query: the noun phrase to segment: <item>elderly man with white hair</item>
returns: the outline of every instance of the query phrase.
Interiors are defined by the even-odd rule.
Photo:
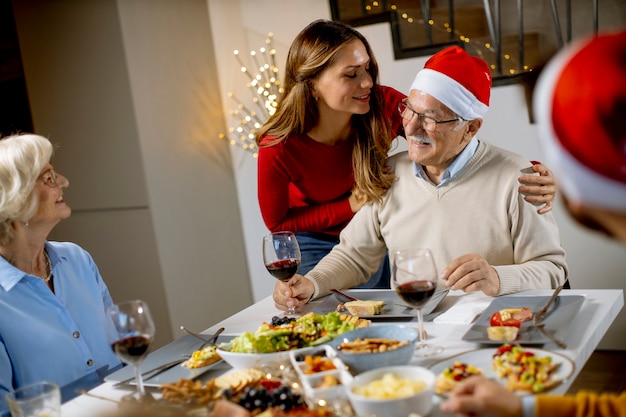
[[[431,249],[443,282],[454,290],[481,291],[487,295],[496,296],[529,289],[554,288],[564,283],[567,273],[564,251],[561,246],[558,227],[552,213],[541,215],[517,191],[517,178],[524,172],[532,172],[526,158],[489,144],[477,137],[490,103],[491,75],[488,65],[481,59],[469,55],[457,46],[444,49],[430,58],[411,84],[409,97],[399,105],[409,150],[389,159],[388,164],[395,175],[395,181],[380,203],[371,203],[362,208],[340,235],[340,242],[307,276],[297,275],[287,283],[277,282],[274,292],[274,301],[278,308],[285,309],[290,305],[300,306],[312,299],[326,295],[333,288],[349,288],[367,281],[387,251],[392,255],[399,250],[422,247]]]

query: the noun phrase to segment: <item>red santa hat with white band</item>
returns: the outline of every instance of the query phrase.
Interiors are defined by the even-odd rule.
[[[575,42],[558,53],[543,70],[534,93],[533,107],[541,141],[546,154],[546,163],[554,173],[561,190],[570,201],[618,212],[626,212],[626,30],[618,33],[606,34]]]
[[[428,59],[423,69],[419,71],[411,85],[410,90],[419,90],[432,96],[441,102],[460,117],[466,120],[471,120],[483,117],[488,110],[492,80],[490,68],[486,62],[480,58],[470,55],[464,50],[456,45],[440,51]]]

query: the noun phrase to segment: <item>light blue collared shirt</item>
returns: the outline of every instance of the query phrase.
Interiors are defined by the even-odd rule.
[[[443,186],[454,178],[465,166],[473,156],[478,147],[479,142],[476,136],[474,136],[459,155],[454,160],[444,171],[441,177],[440,184],[434,185],[438,188]],[[430,183],[433,183],[428,177],[421,165],[414,163],[414,168],[416,176]]]
[[[114,303],[91,255],[76,244],[64,242],[46,242],[45,248],[50,257],[55,293],[51,291],[41,278],[22,272],[0,256],[0,415],[6,407],[5,396],[7,392],[24,385],[44,380],[63,386],[107,366],[111,369],[121,364],[110,347],[115,330],[105,310]]]

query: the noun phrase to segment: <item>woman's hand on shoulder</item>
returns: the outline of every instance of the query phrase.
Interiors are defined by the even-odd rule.
[[[549,212],[553,209],[553,204],[557,189],[556,181],[552,173],[544,164],[533,161],[532,170],[540,175],[521,175],[518,180],[522,184],[518,189],[521,194],[525,194],[524,199],[529,203],[542,206],[536,211],[540,214],[544,214]]]
[[[313,295],[315,289],[313,283],[301,275],[297,274],[287,282],[277,281],[275,287],[273,294],[273,297],[276,307],[281,310],[287,310],[291,307],[299,308],[307,303]]]

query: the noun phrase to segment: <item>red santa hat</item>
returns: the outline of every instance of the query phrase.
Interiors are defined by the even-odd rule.
[[[440,51],[427,60],[423,69],[419,71],[411,85],[410,90],[418,90],[427,93],[437,99],[462,118],[466,120],[471,120],[483,117],[488,110],[492,80],[490,68],[484,60],[470,55],[458,46],[452,46]]]
[[[533,107],[541,141],[546,153],[546,163],[554,172],[561,190],[571,201],[610,210],[626,212],[626,119],[626,30],[618,33],[604,34],[588,39],[577,41],[558,53],[543,70],[538,82],[534,97]]]

